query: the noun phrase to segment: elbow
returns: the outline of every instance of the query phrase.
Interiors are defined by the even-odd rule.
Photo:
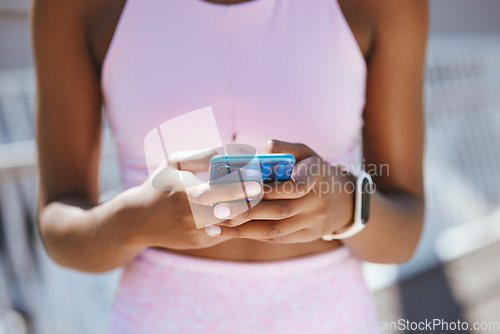
[[[355,247],[351,247],[351,249],[357,257],[364,261],[382,264],[402,264],[412,259],[418,248],[423,226],[423,214],[408,222],[405,228],[400,230],[400,232],[388,238],[371,238],[364,240],[372,245],[370,248]]]
[[[358,254],[354,253],[360,260],[373,263],[384,264],[400,264],[404,263],[408,261],[412,258],[416,251],[418,243],[418,239],[415,243],[408,243],[404,245],[397,247],[380,247],[378,251],[370,252],[370,254]]]
[[[39,211],[37,219],[38,221],[38,228],[41,241],[44,249],[47,254],[54,262],[63,267],[72,268],[72,263],[68,261],[68,255],[69,251],[66,247],[65,239],[67,239],[65,233],[51,217],[49,208],[44,208]]]
[[[87,259],[82,259],[71,254],[66,253],[57,248],[57,246],[51,246],[49,243],[45,244],[45,249],[48,255],[55,263],[61,267],[82,272],[97,274],[108,272],[117,268],[115,267],[109,266],[99,261],[90,261]]]
[[[101,274],[112,271],[113,270],[118,268],[116,267],[112,267],[93,264],[86,264],[88,265],[82,264],[73,264],[75,263],[65,265],[61,262],[57,262],[59,265],[65,268],[87,273],[92,274]]]
[[[412,259],[416,252],[418,248],[420,242],[423,229],[424,219],[424,207],[422,203],[419,213],[417,214],[413,223],[413,228],[410,229],[410,235],[405,240],[404,244],[401,244],[399,251],[400,255],[396,257],[394,263],[401,264],[406,262]]]
[[[417,247],[404,247],[406,248],[401,248],[393,249],[395,248],[386,249],[376,252],[369,254],[355,254],[360,260],[373,263],[384,264],[401,264],[406,262],[410,260],[413,256]]]
[[[398,193],[398,201],[391,202],[386,198],[381,198],[385,203],[385,205],[379,205],[379,212],[378,219],[373,222],[368,224],[366,228],[351,240],[346,239],[345,243],[358,258],[364,261],[383,264],[400,264],[408,261],[413,257],[416,252],[422,232],[423,228],[425,208],[423,197],[409,196],[402,196]]]
[[[423,226],[423,217],[413,221],[412,227],[407,230],[406,236],[402,235],[394,240],[393,241],[391,246],[387,248],[387,245],[380,245],[379,251],[374,259],[367,260],[367,261],[384,264],[401,264],[407,262],[413,258],[418,248]]]
[[[72,231],[67,228],[62,228],[60,224],[44,217],[43,214],[38,216],[38,225],[40,238],[44,248],[49,257],[57,264],[62,267],[79,271],[90,273],[103,273],[115,269],[115,267],[111,267],[98,259],[93,259],[90,255],[85,253],[85,247],[79,247],[72,237]]]
[[[416,251],[418,244],[418,239],[413,243],[411,243],[394,252],[395,254],[385,262],[383,263],[394,264],[401,264],[407,262],[412,259]]]
[[[384,263],[401,264],[407,262],[412,259],[416,252],[419,244],[423,223],[422,219],[415,223],[419,225],[416,227],[417,231],[414,231],[411,235],[406,238],[402,238],[401,242],[396,242],[394,247],[391,252],[391,255],[388,255]]]
[[[381,263],[394,264],[401,264],[407,262],[412,259],[416,252],[420,241],[423,229],[425,212],[425,206],[423,198],[420,198],[415,201],[415,206],[413,209],[413,214],[406,219],[406,223],[404,229],[400,230],[397,236],[395,236],[392,243],[393,247],[386,248],[390,254],[385,254]]]
[[[46,233],[41,233],[41,238],[46,252],[51,259],[58,265],[65,268],[88,273],[95,273],[95,274],[108,272],[116,268],[96,259],[92,259],[92,257],[85,254],[81,247],[73,246],[69,248],[64,236],[56,235],[45,232]]]

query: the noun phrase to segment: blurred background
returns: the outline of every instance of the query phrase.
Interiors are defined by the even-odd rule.
[[[425,176],[427,196],[427,215],[423,237],[416,255],[405,265],[365,265],[365,275],[369,286],[375,294],[381,322],[401,320],[422,321],[435,319],[489,323],[490,329],[462,331],[433,331],[433,333],[500,333],[500,130],[500,0],[431,0],[431,20],[425,80],[426,136]],[[33,137],[34,75],[31,51],[27,0],[0,0],[0,333],[73,334],[103,333],[119,271],[96,275],[82,273],[59,267],[48,258],[37,235],[35,212],[37,197],[36,151]],[[110,198],[120,191],[116,154],[105,125],[101,174],[102,199]],[[401,333],[405,331],[389,330],[383,333]]]

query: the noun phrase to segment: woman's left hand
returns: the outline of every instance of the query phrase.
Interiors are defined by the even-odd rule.
[[[273,140],[266,143],[266,151],[270,153],[289,153],[295,156],[297,162],[292,177],[288,181],[264,184],[264,196],[263,200],[246,212],[235,217],[231,217],[216,226],[207,227],[207,233],[214,236],[229,236],[239,238],[248,238],[277,243],[294,243],[307,242],[319,239],[325,234],[341,231],[352,223],[354,183],[350,176],[325,161],[306,145],[289,143]],[[224,203],[230,208],[231,203]]]

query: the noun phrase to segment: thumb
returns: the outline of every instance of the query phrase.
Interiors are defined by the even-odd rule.
[[[193,173],[205,172],[209,170],[209,163],[212,156],[222,153],[222,148],[218,148],[216,149],[205,150],[191,151],[181,151],[173,153],[170,157],[167,165],[179,170],[184,171],[189,171]]]
[[[269,140],[266,144],[264,148],[264,153],[286,153],[291,154],[295,157],[296,161],[300,161],[312,156],[318,155],[314,151],[307,146],[303,144],[299,143],[291,143],[277,140],[273,139],[274,140]]]
[[[176,152],[170,156],[168,161],[158,167],[151,176],[152,184],[155,189],[169,191],[175,180],[179,181],[182,175],[193,183],[194,173],[206,172],[209,168],[209,162],[211,157],[217,154],[219,154],[222,148],[217,149],[193,151],[184,151]],[[189,179],[189,173],[193,177]],[[199,180],[197,181],[201,182],[203,181]]]

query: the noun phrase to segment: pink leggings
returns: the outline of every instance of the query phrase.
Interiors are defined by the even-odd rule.
[[[264,262],[240,262],[205,259],[148,249],[125,267],[116,293],[108,328],[108,334],[221,333],[338,333],[349,334],[378,333],[367,325],[376,321],[376,314],[371,294],[366,286],[362,275],[361,264],[345,246],[335,250],[288,260]]]

